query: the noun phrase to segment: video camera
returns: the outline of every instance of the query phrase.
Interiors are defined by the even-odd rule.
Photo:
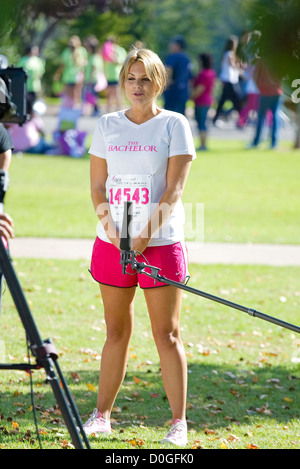
[[[5,123],[15,123],[21,125],[28,119],[27,106],[27,74],[23,68],[13,67],[2,68],[0,63],[0,122]]]

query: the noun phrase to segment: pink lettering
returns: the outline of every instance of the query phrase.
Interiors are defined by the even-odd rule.
[[[145,151],[146,152],[157,152],[156,146],[150,145],[144,145],[146,146],[138,145],[129,145],[131,146],[123,145],[109,145],[108,147],[108,151],[111,152],[130,152],[132,151],[137,152],[137,151],[141,152]]]

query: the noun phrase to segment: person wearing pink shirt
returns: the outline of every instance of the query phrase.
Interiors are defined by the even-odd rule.
[[[28,111],[30,115],[30,119],[21,126],[17,124],[8,124],[8,130],[13,143],[15,152],[22,152],[38,154],[42,154],[46,153],[53,148],[53,145],[46,142],[45,137],[44,131],[44,127],[42,119],[33,112],[32,108],[30,103],[28,103]]]
[[[208,54],[202,53],[199,57],[202,67],[202,68],[198,75],[193,82],[193,89],[192,96],[195,106],[195,118],[199,129],[201,145],[197,150],[207,150],[206,142],[207,136],[207,114],[214,100],[213,91],[215,81],[216,77],[216,73],[212,66],[212,57]]]

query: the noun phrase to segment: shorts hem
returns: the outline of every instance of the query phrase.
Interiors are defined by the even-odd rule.
[[[137,285],[143,290],[152,289],[164,287],[169,286],[171,285],[169,285],[165,283],[166,284],[159,285],[147,286],[143,286]]]
[[[134,285],[130,286],[117,285],[108,283],[102,282],[96,279],[93,275],[90,269],[89,268],[89,272],[94,281],[101,285],[112,286],[112,287],[121,288],[134,288],[138,287],[143,290],[157,288],[169,286],[171,286],[166,283],[165,283],[161,285],[145,286],[141,286],[139,283]],[[162,283],[161,281],[160,283]]]
[[[88,270],[90,274],[94,281],[96,281],[98,284],[110,286],[118,288],[131,288],[139,286],[138,284],[126,286],[124,285],[118,285],[102,282],[98,280],[95,278],[90,270]]]

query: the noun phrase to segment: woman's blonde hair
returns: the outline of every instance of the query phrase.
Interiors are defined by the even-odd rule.
[[[123,64],[119,77],[119,84],[122,91],[124,92],[125,88],[125,82],[127,78],[130,68],[135,62],[140,61],[144,64],[146,74],[153,84],[156,92],[156,97],[158,97],[164,90],[166,83],[167,76],[165,67],[157,54],[150,50],[145,48],[139,49],[133,48],[129,53]]]

